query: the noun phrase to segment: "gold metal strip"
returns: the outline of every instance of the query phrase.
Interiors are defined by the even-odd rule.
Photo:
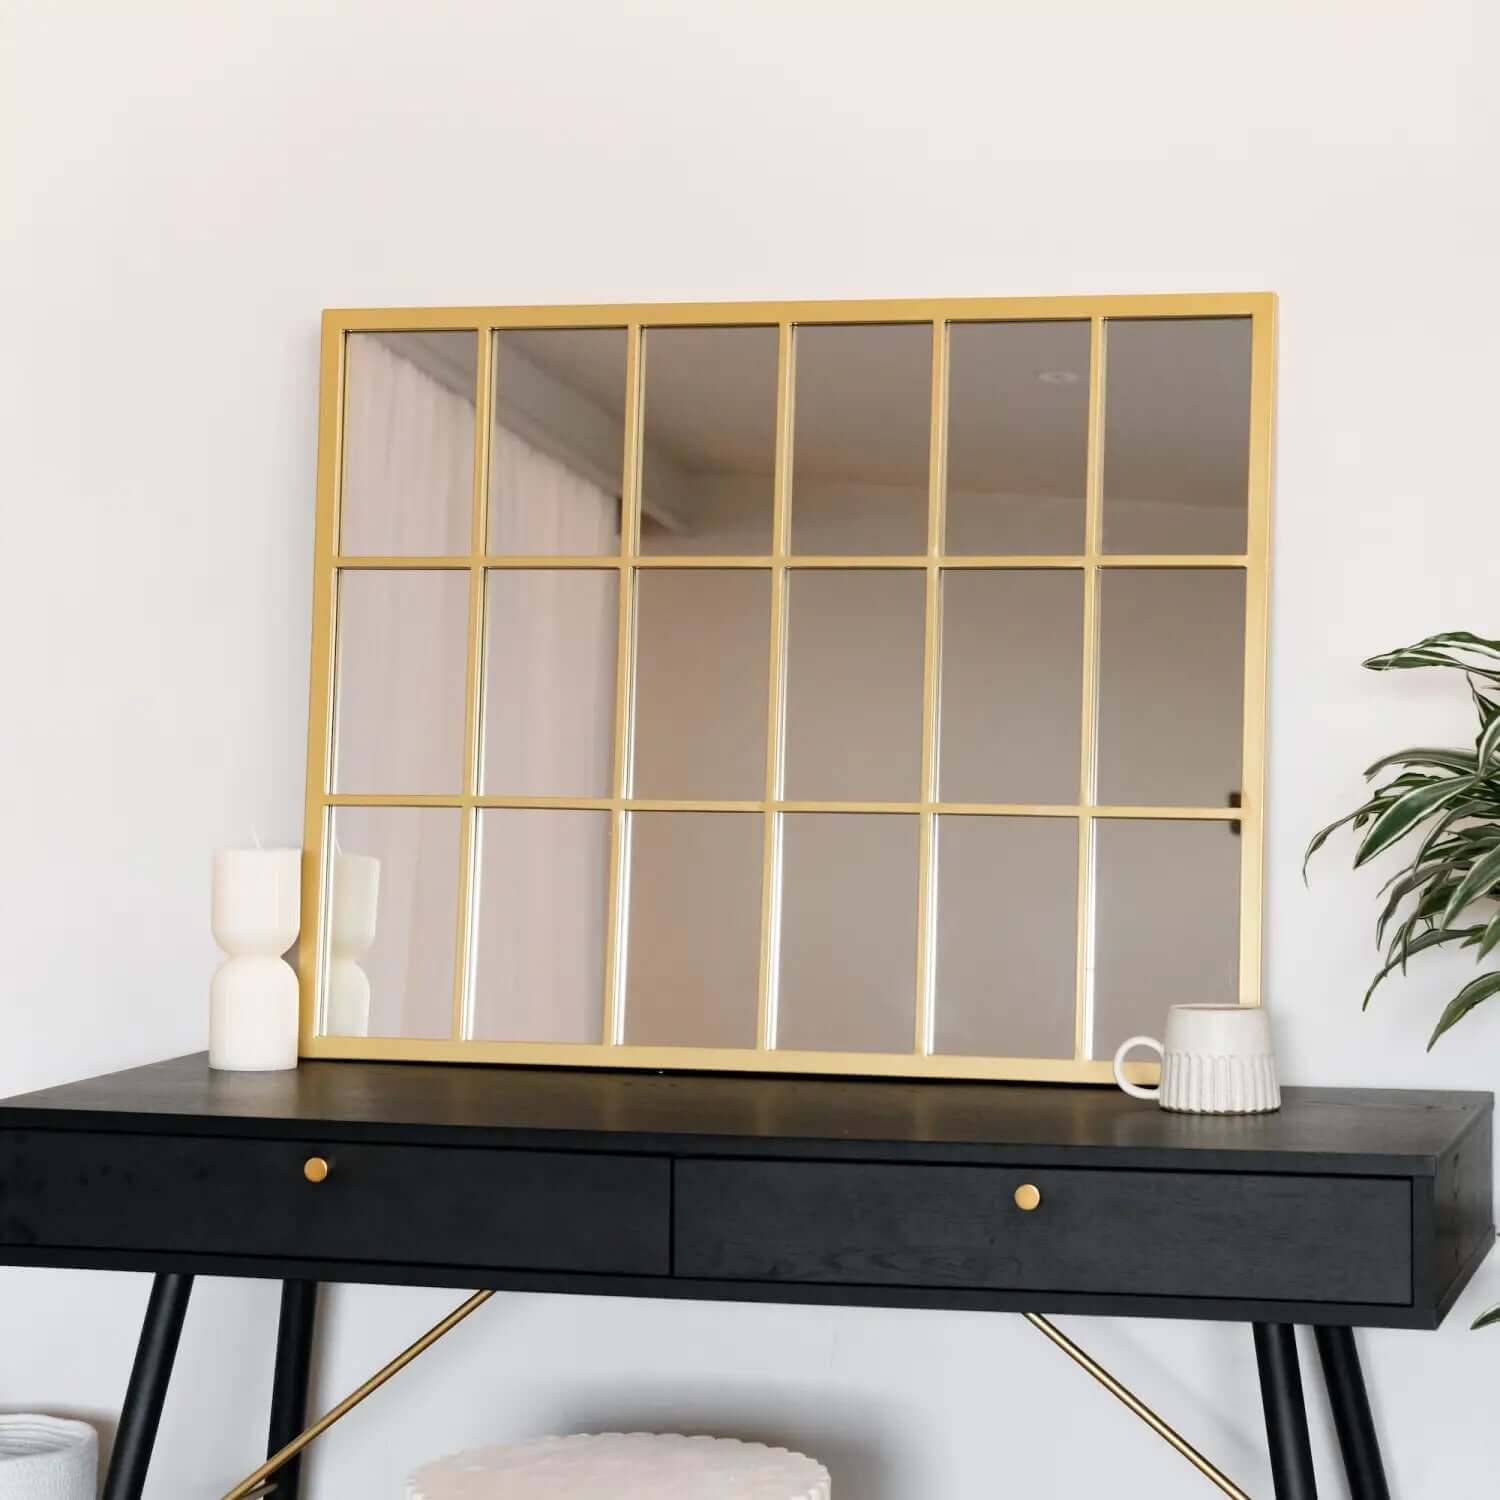
[[[328,819],[323,799],[331,784],[330,769],[334,715],[333,691],[336,632],[336,575],[332,560],[336,552],[341,462],[345,340],[334,319],[324,315],[320,356],[317,491],[314,549],[307,762],[305,785],[299,957],[299,1046],[304,1053],[318,1032],[323,984],[323,914],[330,877]]]
[[[941,663],[941,573],[939,567],[945,533],[948,388],[948,326],[940,317],[932,325],[929,460],[929,499],[925,580],[920,792],[917,936],[914,1020],[914,1051],[920,1055],[932,1051],[935,1021],[937,826],[933,805],[938,795],[938,757]]]
[[[947,320],[992,322],[1085,319],[1095,316],[1122,318],[1181,318],[1241,316],[1273,305],[1274,293],[1233,292],[1054,296],[1004,298],[821,300],[738,302],[658,303],[329,309],[324,317],[337,328],[350,331],[464,331],[484,323],[500,328],[625,327],[632,323],[663,327],[697,325],[776,325],[784,323],[931,322],[937,308]]]
[[[475,434],[469,566],[470,590],[466,663],[464,769],[452,1006],[452,1035],[462,1040],[472,1031],[472,978],[476,906],[480,897],[478,871],[481,835],[473,801],[480,787],[483,749],[484,648],[487,608],[486,576],[481,560],[487,543],[489,462],[494,403],[493,336],[487,327],[476,332]]]
[[[419,1338],[321,1417],[280,1449],[263,1464],[223,1496],[223,1500],[244,1500],[263,1489],[266,1480],[313,1441],[455,1327],[495,1294],[491,1289],[476,1293]]]
[[[1244,813],[1241,830],[1239,997],[1242,1004],[1261,1004],[1268,653],[1269,648],[1268,605],[1271,546],[1271,481],[1274,435],[1274,363],[1276,339],[1275,303],[1254,312],[1251,327],[1250,453],[1247,502],[1247,552],[1243,734],[1241,797]]]
[[[1106,346],[1104,320],[1096,316],[1090,323],[1089,396],[1086,467],[1083,649],[1080,723],[1079,802],[1077,844],[1075,1007],[1074,1056],[1079,1062],[1090,1057],[1093,1041],[1093,968],[1095,913],[1093,874],[1094,830],[1091,805],[1096,795],[1100,577],[1099,564],[1103,530],[1102,504]]]
[[[776,1047],[781,901],[782,823],[778,803],[783,787],[788,627],[786,563],[790,543],[792,462],[795,412],[795,330],[789,322],[779,326],[776,401],[776,441],[773,483],[771,602],[763,824],[763,867],[757,1026],[757,1051],[764,1053]]]
[[[612,781],[612,828],[608,894],[608,925],[601,1036],[606,1048],[623,1040],[628,932],[629,814],[624,807],[632,779],[632,715],[635,619],[635,566],[639,552],[643,455],[643,414],[646,342],[638,323],[628,328],[621,507],[621,566],[618,590],[618,626]]]
[[[1103,1367],[1044,1316],[1027,1312],[1024,1317],[1170,1446],[1231,1500],[1251,1500],[1250,1496]]]
[[[924,570],[935,560],[931,554],[787,554],[779,559],[771,554],[649,554],[630,558],[628,565],[640,570],[769,569],[779,564],[787,569],[890,570]],[[1100,568],[1217,569],[1245,569],[1252,559],[1240,554],[1173,554],[1101,554],[1092,561]],[[1082,555],[1056,554],[942,554],[935,559],[943,569],[1081,569],[1089,560]],[[490,570],[610,570],[627,566],[627,560],[617,555],[543,555],[483,554],[478,561]],[[460,570],[473,565],[471,556],[362,555],[334,557],[336,567],[346,570]]]

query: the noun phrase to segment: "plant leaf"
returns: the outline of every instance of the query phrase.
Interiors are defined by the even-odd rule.
[[[1436,767],[1468,774],[1479,768],[1480,763],[1475,754],[1455,749],[1433,747],[1406,749],[1383,757],[1365,770],[1364,777],[1369,780],[1383,770],[1395,765]]]
[[[1440,920],[1440,926],[1448,926],[1469,903],[1487,893],[1500,879],[1500,847],[1491,850],[1480,858],[1457,886]]]
[[[1471,1325],[1471,1330],[1478,1330],[1492,1325],[1500,1321],[1500,1305],[1496,1305],[1478,1316]]]
[[[1471,680],[1469,685],[1472,699],[1478,715],[1482,732],[1491,722],[1500,717],[1500,703],[1482,694]]]
[[[1485,929],[1479,942],[1476,957],[1476,962],[1482,962],[1500,941],[1500,913],[1496,913]]]
[[[1489,724],[1484,727],[1477,743],[1476,758],[1476,769],[1484,773],[1500,746],[1500,715],[1497,715]]]
[[[1311,840],[1305,852],[1303,866],[1303,877],[1306,882],[1308,864],[1313,856],[1321,849],[1331,835],[1346,824],[1354,823],[1356,827],[1360,826],[1358,820],[1384,808],[1387,804],[1387,799],[1378,795],[1352,812],[1341,817],[1320,830]]]
[[[1427,1044],[1427,1051],[1431,1051],[1437,1040],[1460,1020],[1485,1000],[1500,991],[1500,971],[1493,971],[1469,981],[1449,1003],[1442,1014]]]
[[[1424,950],[1460,940],[1467,935],[1465,931],[1434,929],[1418,935],[1398,956],[1391,956],[1368,987],[1361,1009],[1367,1009],[1376,990],[1388,976],[1398,968],[1404,969],[1406,957]]]
[[[1469,791],[1475,783],[1476,777],[1461,776],[1412,787],[1379,815],[1365,836],[1353,862],[1357,868],[1403,837],[1431,813]]]

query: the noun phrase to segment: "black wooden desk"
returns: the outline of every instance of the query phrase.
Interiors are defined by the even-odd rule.
[[[213,1074],[201,1054],[18,1097],[0,1104],[0,1263],[148,1271],[156,1275],[107,1486],[107,1500],[136,1500],[141,1491],[193,1274],[268,1277],[284,1281],[270,1440],[273,1450],[302,1428],[316,1283],[346,1281],[672,1297],[1236,1320],[1254,1325],[1277,1500],[1308,1500],[1315,1492],[1293,1327],[1314,1324],[1353,1494],[1360,1500],[1388,1495],[1351,1331],[1354,1326],[1436,1328],[1493,1242],[1491,1094],[1290,1089],[1278,1115],[1232,1118],[1174,1116],[1105,1089],[313,1062],[286,1074]],[[296,1494],[296,1472],[282,1471],[277,1497]],[[328,1164],[321,1182],[305,1175],[313,1158]]]

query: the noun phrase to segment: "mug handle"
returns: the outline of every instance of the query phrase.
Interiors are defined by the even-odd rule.
[[[1129,1051],[1139,1046],[1152,1048],[1164,1062],[1164,1050],[1161,1042],[1148,1036],[1138,1035],[1127,1039],[1116,1051],[1113,1062],[1113,1070],[1115,1081],[1122,1090],[1132,1097],[1140,1100],[1155,1101],[1159,1099],[1160,1086],[1153,1088],[1136,1085],[1126,1079],[1123,1073],[1124,1058]]]

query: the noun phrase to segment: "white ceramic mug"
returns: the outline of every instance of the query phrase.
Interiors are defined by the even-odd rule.
[[[1244,1114],[1275,1111],[1281,1102],[1267,1016],[1263,1008],[1234,1005],[1190,1004],[1172,1006],[1168,1013],[1164,1043],[1148,1036],[1132,1036],[1117,1049],[1113,1064],[1115,1080],[1133,1098],[1156,1101],[1163,1109],[1185,1113]],[[1158,1088],[1141,1087],[1127,1080],[1122,1070],[1126,1054],[1138,1045],[1154,1049],[1162,1058],[1161,1082]]]

